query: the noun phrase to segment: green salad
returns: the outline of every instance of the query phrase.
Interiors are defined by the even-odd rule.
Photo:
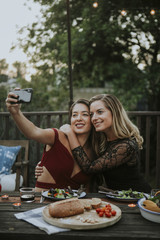
[[[59,199],[65,199],[74,197],[74,192],[70,189],[62,189],[54,188],[56,189],[51,188],[48,192],[48,196],[51,197]]]
[[[137,199],[143,198],[144,196],[143,192],[140,192],[134,191],[131,189],[127,190],[122,190],[118,192],[119,197],[118,195],[117,198],[130,199],[132,198]]]
[[[154,196],[150,196],[149,199],[150,200],[157,204],[158,207],[160,207],[160,193]]]

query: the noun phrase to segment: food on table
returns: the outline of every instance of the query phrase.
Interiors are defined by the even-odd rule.
[[[101,203],[101,199],[99,198],[92,198],[91,204],[93,209],[95,209],[99,207],[100,207]]]
[[[101,208],[97,208],[96,211],[99,216],[99,217],[103,217],[104,216],[108,218],[109,218],[116,215],[117,212],[113,209],[112,208],[110,204],[106,204],[106,206]]]
[[[64,198],[65,199],[75,197],[75,195],[73,191],[69,188],[70,189],[62,189],[54,188],[56,189],[51,188],[48,192],[48,196],[50,197],[62,199]]]
[[[151,196],[148,200],[152,201],[155,205],[156,203],[156,205],[158,208],[158,212],[160,212],[160,191],[157,191],[154,196]],[[152,204],[149,204],[149,208],[151,205]],[[153,204],[152,205],[153,207]]]
[[[101,199],[97,198],[87,199],[77,199],[73,198],[71,199],[67,199],[63,201],[59,201],[55,203],[50,204],[49,207],[49,214],[53,217],[59,218],[62,217],[67,217],[77,215],[85,212],[83,211],[85,210],[89,210],[94,209],[100,206],[102,202],[101,203]]]
[[[118,192],[119,197],[118,195],[117,198],[127,199],[136,198],[134,199],[139,199],[144,197],[144,193],[142,192],[132,191],[134,190],[131,189],[127,190],[122,190]]]
[[[91,200],[89,199],[81,199],[81,204],[83,205],[84,209],[88,211],[92,209]]]
[[[160,191],[157,191],[155,194],[155,196],[160,196]]]
[[[108,218],[112,217],[116,215],[116,211],[113,209],[112,208],[110,204],[106,204],[104,207],[104,205],[101,207],[102,202],[101,199],[97,198],[93,198],[91,199],[67,199],[63,201],[59,201],[51,204],[49,206],[49,213],[51,217],[58,218],[63,218],[81,214],[81,220],[83,220],[85,222],[91,222],[95,223],[97,221],[95,220],[92,221],[88,219],[88,218],[84,220],[82,214],[86,211],[93,211],[97,212],[99,217],[103,217],[103,216]]]
[[[77,220],[81,221],[82,223],[86,223],[95,224],[100,222],[100,219],[93,217],[85,216],[85,217],[81,215],[78,215],[76,219]]]
[[[145,200],[143,203],[144,208],[148,209],[148,210],[156,212],[160,212],[160,207],[158,207],[158,206],[154,201],[150,200]]]
[[[91,199],[82,199],[80,200],[83,205],[84,209],[87,210],[91,210],[93,208],[94,209],[98,208],[101,204],[102,202],[100,198],[93,198]]]
[[[84,212],[84,208],[82,203],[81,203],[79,199],[66,199],[68,200],[60,201],[59,201],[55,203],[50,204],[49,209],[49,214],[53,217],[57,218],[66,217],[72,216],[80,214]]]

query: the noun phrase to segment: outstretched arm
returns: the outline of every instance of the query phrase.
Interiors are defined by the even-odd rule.
[[[19,129],[27,138],[32,139],[45,144],[52,145],[54,144],[55,136],[54,131],[51,129],[42,129],[36,126],[24,116],[20,109],[20,104],[17,104],[17,99],[12,98],[17,96],[14,93],[10,92],[7,97],[6,101],[6,105],[16,124]],[[14,102],[14,104],[11,104],[11,102]]]

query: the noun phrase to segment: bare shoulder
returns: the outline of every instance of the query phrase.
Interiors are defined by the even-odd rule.
[[[66,135],[60,130],[58,130],[59,139],[62,144],[70,151],[71,151],[68,139]]]
[[[51,145],[53,145],[55,141],[55,133],[52,128],[49,128],[45,129],[38,129],[37,133],[38,132],[36,137],[38,138],[36,139],[34,139],[42,143],[48,145],[46,144]]]
[[[62,130],[56,129],[58,131],[59,139],[62,140],[67,140],[67,136],[61,131]]]

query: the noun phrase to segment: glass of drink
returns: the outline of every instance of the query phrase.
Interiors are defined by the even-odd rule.
[[[22,187],[24,188],[20,188],[20,196],[21,202],[28,203],[33,202],[35,199],[35,189],[30,187]]]

